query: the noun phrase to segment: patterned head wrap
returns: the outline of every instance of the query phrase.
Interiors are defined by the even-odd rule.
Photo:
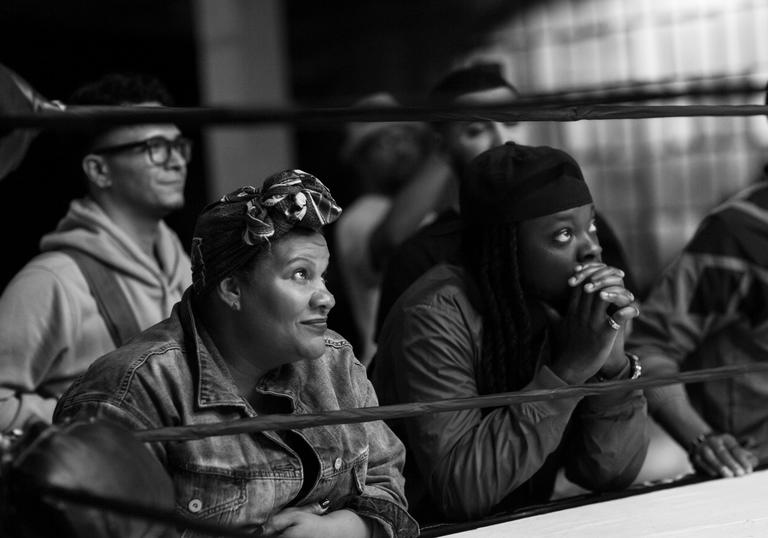
[[[271,242],[276,241],[294,228],[317,230],[337,219],[341,212],[330,192],[316,177],[300,170],[285,170],[267,178],[260,189],[252,186],[244,186],[224,196],[218,201],[205,207],[196,222],[192,245],[192,266],[194,291],[198,294],[210,289],[213,285],[243,266]]]

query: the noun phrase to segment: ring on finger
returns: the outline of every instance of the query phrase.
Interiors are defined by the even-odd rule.
[[[620,324],[615,321],[611,316],[606,316],[606,320],[610,328],[616,331],[620,330]]]

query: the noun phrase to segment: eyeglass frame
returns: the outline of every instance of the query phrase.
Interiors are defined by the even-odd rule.
[[[89,153],[100,155],[105,155],[124,152],[134,149],[139,148],[147,152],[151,163],[160,166],[164,166],[170,160],[173,149],[177,150],[186,163],[190,163],[192,148],[192,140],[184,136],[179,136],[171,140],[162,136],[154,136],[139,141],[92,149]],[[152,143],[161,141],[166,148],[167,152],[167,156],[165,160],[161,162],[156,162],[153,158]]]

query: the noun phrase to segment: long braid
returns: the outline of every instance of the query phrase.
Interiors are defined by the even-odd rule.
[[[501,392],[508,376],[507,364],[498,358],[507,355],[507,339],[502,331],[502,318],[505,313],[503,307],[503,283],[498,280],[499,272],[497,268],[499,261],[499,242],[492,232],[482,238],[482,254],[480,258],[480,272],[478,276],[478,282],[481,294],[483,307],[483,357],[482,364],[483,376],[480,381],[481,391],[486,393]]]
[[[484,394],[518,389],[525,385],[532,377],[535,366],[531,351],[531,332],[530,317],[520,279],[517,257],[517,238],[516,227],[505,224],[500,224],[486,230],[472,241],[465,243],[466,264],[477,284],[480,293],[483,322],[483,354],[478,380],[480,392]]]
[[[517,232],[517,227],[511,230],[512,236],[509,242],[509,266],[513,269],[509,272],[515,276],[509,279],[510,287],[506,305],[513,305],[517,307],[509,308],[515,320],[514,324],[517,336],[517,360],[512,361],[515,367],[516,376],[510,380],[507,390],[515,390],[521,388],[529,382],[533,377],[537,359],[532,348],[532,337],[531,318],[522,284],[519,266]]]

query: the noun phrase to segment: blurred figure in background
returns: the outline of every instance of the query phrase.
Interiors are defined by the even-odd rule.
[[[764,363],[768,352],[768,182],[764,179],[748,188],[717,208],[704,219],[694,236],[681,253],[664,271],[652,288],[642,307],[643,315],[636,321],[628,346],[642,358],[644,369],[656,376],[674,375],[680,371],[722,366]],[[649,409],[655,419],[688,453],[691,464],[699,471],[712,476],[732,477],[750,473],[758,463],[768,457],[768,372],[756,372],[726,380],[684,385],[669,385],[647,390]]]
[[[41,254],[29,262],[7,286],[0,300],[0,430],[7,430],[25,425],[29,421],[50,422],[58,397],[99,356],[113,350],[135,334],[167,317],[190,282],[190,261],[175,233],[161,219],[183,205],[186,176],[191,147],[175,125],[130,125],[89,132],[82,141],[81,165],[87,181],[88,196],[72,201],[68,212],[55,230],[41,239]],[[137,75],[110,74],[75,91],[67,105],[161,106],[173,104],[166,88],[155,78]],[[25,201],[28,212],[34,216],[35,200]]]
[[[433,135],[427,124],[420,122],[354,122],[347,126],[345,143],[342,149],[342,159],[352,168],[362,193],[343,213],[335,227],[335,242],[338,254],[339,269],[362,346],[358,352],[361,362],[368,366],[375,351],[374,332],[381,274],[394,248],[434,214],[434,210],[442,203],[450,176],[450,172],[442,159],[437,156]],[[395,107],[399,105],[389,93],[375,93],[356,102],[356,107]]]
[[[446,196],[450,201],[449,206],[430,224],[425,226],[405,241],[392,255],[382,278],[381,295],[376,321],[377,334],[392,305],[415,280],[433,266],[441,262],[458,263],[461,232],[458,197],[458,181],[469,162],[480,153],[515,139],[521,132],[518,124],[484,120],[480,121],[446,121],[433,123],[441,154],[453,172],[453,180],[448,183]],[[488,106],[514,102],[519,96],[518,90],[504,78],[499,64],[475,64],[454,70],[441,79],[430,92],[429,101],[436,106]],[[598,214],[595,220],[606,263],[624,270],[627,289],[634,290],[635,286],[619,241],[608,225]]]

